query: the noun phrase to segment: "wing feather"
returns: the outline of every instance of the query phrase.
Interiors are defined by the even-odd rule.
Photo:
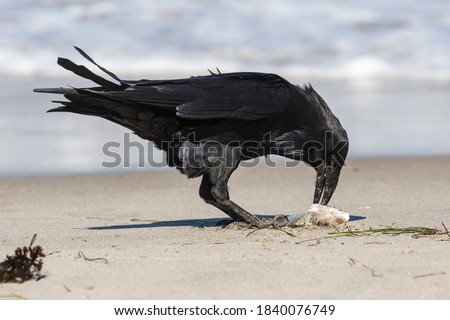
[[[193,120],[220,119],[238,119],[248,121],[262,119],[284,111],[287,107],[290,99],[290,84],[282,78],[274,74],[254,73],[228,73],[172,80],[154,80],[126,81],[130,84],[126,89],[100,92],[99,94],[144,107],[161,109],[175,113],[178,117]]]
[[[265,118],[286,110],[290,97],[290,84],[282,78],[273,74],[251,73],[229,73],[198,77],[159,84],[151,87],[154,91],[152,95],[148,90],[141,93],[141,98],[149,104],[161,104],[166,103],[176,108],[177,117],[196,120],[230,118],[251,121]]]

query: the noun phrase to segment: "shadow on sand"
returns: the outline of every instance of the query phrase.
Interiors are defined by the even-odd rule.
[[[90,227],[86,228],[89,230],[105,230],[128,229],[146,228],[169,227],[184,227],[188,226],[193,227],[214,227],[216,224],[225,219],[217,218],[212,218],[208,219],[188,219],[184,220],[162,221],[157,221],[145,223],[138,223],[117,225]]]
[[[116,225],[92,227],[85,228],[88,230],[106,230],[129,229],[148,228],[171,227],[197,227],[201,228],[206,227],[214,227],[220,222],[226,220],[222,218],[210,218],[206,219],[188,219],[184,220],[162,221],[157,221],[146,223],[139,223]],[[350,222],[362,220],[367,218],[361,216],[350,216]],[[258,217],[263,217],[270,218],[275,216],[273,215],[258,215]]]

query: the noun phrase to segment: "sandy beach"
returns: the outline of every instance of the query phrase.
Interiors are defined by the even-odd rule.
[[[188,180],[176,171],[150,172],[144,170],[138,173],[123,173],[108,175],[82,175],[51,177],[4,178],[0,180],[0,255],[2,260],[18,246],[27,245],[34,234],[47,255],[44,259],[43,279],[19,284],[0,284],[0,299],[320,299],[450,299],[450,238],[447,234],[427,236],[376,234],[361,236],[330,237],[334,229],[322,227],[286,229],[291,235],[279,230],[243,230],[215,227],[215,223],[226,217],[220,211],[204,203],[198,196],[199,179]],[[426,227],[443,229],[443,223],[450,227],[450,157],[431,158],[419,158],[351,160],[342,173],[340,184],[330,205],[349,212],[352,218],[348,225],[353,231],[384,227]],[[232,199],[253,213],[264,215],[299,213],[306,210],[311,204],[314,179],[313,170],[302,165],[295,168],[239,168],[230,181]],[[88,261],[78,255],[80,251],[87,258],[103,258],[107,260]]]

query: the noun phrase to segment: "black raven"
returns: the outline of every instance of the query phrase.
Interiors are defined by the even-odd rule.
[[[85,67],[63,58],[58,58],[58,64],[80,76],[94,81],[98,86],[86,88],[56,88],[34,89],[35,92],[63,94],[68,101],[54,101],[63,105],[52,109],[48,112],[70,112],[101,117],[130,129],[140,137],[151,141],[160,149],[166,151],[168,164],[175,167],[190,178],[202,176],[199,194],[204,201],[220,209],[236,221],[246,222],[254,227],[281,226],[288,224],[289,219],[281,214],[274,219],[256,217],[230,200],[227,185],[229,178],[241,161],[269,154],[274,154],[305,162],[314,168],[317,173],[313,203],[328,204],[336,188],[341,169],[344,164],[348,149],[348,138],[345,130],[324,101],[310,85],[297,86],[274,74],[250,72],[224,73],[210,71],[210,75],[171,80],[147,80],[129,81],[123,80],[99,65],[80,49],[76,48],[85,58],[98,67],[117,82],[107,80],[95,74]]]

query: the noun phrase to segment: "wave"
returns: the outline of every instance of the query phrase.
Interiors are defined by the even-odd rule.
[[[223,0],[213,1],[154,1],[140,0],[129,2],[102,1],[20,0],[1,3],[0,7],[1,35],[0,74],[29,76],[38,75],[60,76],[64,72],[55,63],[56,57],[63,56],[82,62],[71,46],[76,45],[84,49],[99,62],[125,78],[150,77],[155,74],[180,75],[204,74],[207,68],[218,68],[224,71],[266,71],[295,77],[346,78],[356,79],[365,78],[400,78],[450,80],[450,42],[447,37],[450,24],[450,4],[444,0],[421,1],[411,0],[364,2],[353,0],[338,2],[330,0],[317,2],[290,0],[273,2],[253,0],[233,2]]]

